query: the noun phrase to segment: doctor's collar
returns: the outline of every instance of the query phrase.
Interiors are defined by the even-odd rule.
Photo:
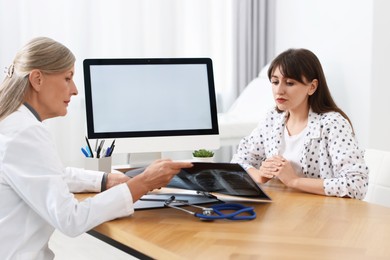
[[[29,109],[32,114],[36,117],[38,121],[42,122],[42,121],[39,115],[35,109],[30,105],[26,102],[22,103]]]

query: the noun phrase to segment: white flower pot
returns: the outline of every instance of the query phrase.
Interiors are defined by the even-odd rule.
[[[193,157],[192,161],[195,162],[214,162],[214,157]]]

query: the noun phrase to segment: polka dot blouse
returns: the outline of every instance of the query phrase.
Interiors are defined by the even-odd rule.
[[[352,198],[363,199],[367,191],[368,185],[368,168],[365,164],[364,157],[364,151],[360,149],[352,131],[350,124],[342,115],[336,112],[330,112],[322,114],[318,114],[310,111],[308,119],[308,131],[304,138],[304,145],[300,158],[300,166],[305,177],[310,178],[320,178],[324,180],[324,190],[326,195],[342,197],[347,196]],[[241,140],[237,152],[233,157],[232,162],[241,164],[246,169],[253,167],[259,169],[262,161],[269,157],[279,154],[279,150],[282,142],[286,119],[286,112],[279,113],[275,110],[271,110],[267,115],[265,120],[259,124],[257,128],[253,130],[251,134]]]

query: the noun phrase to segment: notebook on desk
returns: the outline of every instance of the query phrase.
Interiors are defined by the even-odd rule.
[[[194,162],[192,168],[182,169],[171,181],[167,186],[168,189],[164,189],[156,194],[149,194],[146,196],[155,195],[153,196],[162,195],[165,191],[169,194],[178,194],[182,195],[185,194],[195,196],[198,194],[191,194],[190,191],[197,192],[206,192],[217,197],[218,199],[232,201],[246,201],[269,202],[272,200],[239,164],[231,163],[208,163]],[[199,200],[198,202],[196,197],[192,200],[193,204],[200,203],[211,203],[219,200],[212,200],[212,198],[202,198],[198,196]],[[142,172],[144,169],[136,169],[127,172],[126,175],[132,177]],[[141,202],[140,204],[145,204],[145,202]]]

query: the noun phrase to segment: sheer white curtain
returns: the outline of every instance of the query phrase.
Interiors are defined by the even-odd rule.
[[[0,32],[2,36],[0,43],[0,66],[4,68],[10,64],[16,52],[30,39],[37,36],[47,36],[61,42],[71,49],[77,58],[75,80],[79,90],[79,95],[73,98],[66,117],[53,119],[47,121],[55,137],[61,157],[65,165],[82,166],[82,155],[79,148],[85,145],[84,137],[85,129],[85,117],[82,62],[85,58],[100,57],[210,57],[213,61],[216,90],[221,98],[219,105],[221,110],[228,107],[235,98],[238,92],[237,73],[247,70],[236,60],[243,54],[237,51],[237,38],[242,29],[236,25],[247,16],[237,11],[238,6],[249,11],[259,1],[247,0],[135,0],[58,0],[54,1],[48,0],[0,0]],[[251,24],[262,23],[258,20],[252,20]],[[260,54],[253,52],[256,57]],[[245,41],[251,40],[245,37]]]
[[[233,74],[233,81],[236,87],[229,89],[235,93],[225,98],[225,102],[230,102],[226,99],[233,98],[240,94],[248,83],[257,76],[260,71],[274,56],[274,23],[275,1],[261,0],[247,0],[245,1],[237,1],[233,4],[235,5],[233,18],[234,30],[233,35],[236,36],[232,39],[233,45],[233,51],[236,53],[233,55],[235,68],[233,70],[237,72]]]

